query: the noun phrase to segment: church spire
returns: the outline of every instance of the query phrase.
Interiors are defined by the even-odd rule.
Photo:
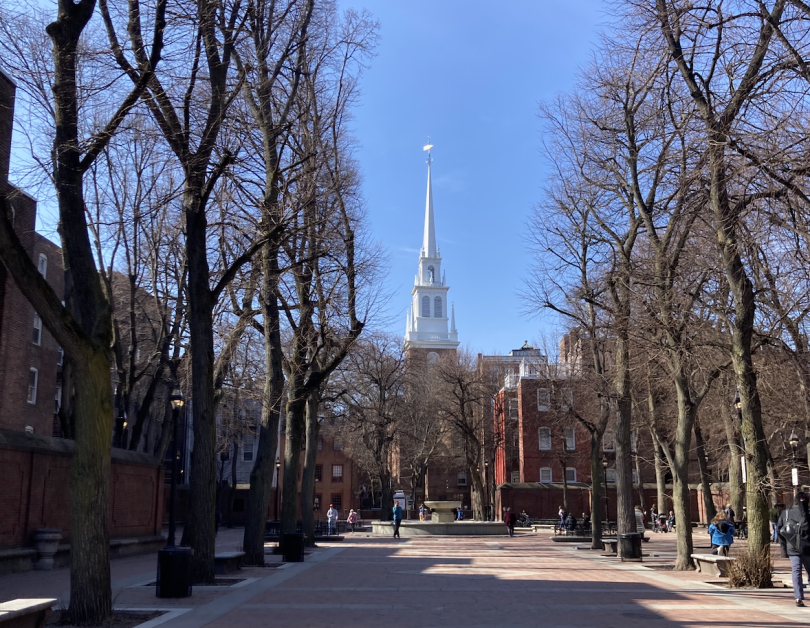
[[[428,151],[428,157],[427,161],[428,167],[428,173],[426,203],[424,232],[423,243],[423,250],[422,254],[426,257],[433,258],[438,257],[436,243],[432,193],[431,168],[432,161],[431,152],[433,145],[429,143],[422,149]]]

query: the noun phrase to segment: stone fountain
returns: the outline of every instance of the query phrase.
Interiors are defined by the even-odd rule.
[[[459,501],[424,501],[425,506],[433,511],[429,521],[403,520],[400,529],[400,537],[435,536],[475,536],[506,535],[507,531],[504,522],[472,521],[455,521],[456,511],[463,504]],[[374,535],[393,536],[393,522],[373,521],[372,526]]]

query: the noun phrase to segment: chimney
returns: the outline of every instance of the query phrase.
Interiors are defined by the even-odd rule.
[[[5,188],[7,185],[9,173],[12,133],[16,85],[9,75],[0,67],[0,188]]]

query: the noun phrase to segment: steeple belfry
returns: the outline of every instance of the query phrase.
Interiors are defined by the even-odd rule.
[[[429,143],[424,148],[428,153],[428,174],[423,242],[418,263],[418,270],[411,293],[412,299],[404,343],[406,351],[413,349],[427,350],[429,358],[434,353],[444,350],[456,350],[459,344],[457,332],[455,328],[455,313],[452,309],[452,325],[448,331],[451,313],[447,296],[449,288],[446,283],[446,277],[441,268],[441,255],[436,243],[431,171],[432,167],[431,149],[433,145]]]

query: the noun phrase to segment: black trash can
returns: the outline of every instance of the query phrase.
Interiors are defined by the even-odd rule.
[[[282,553],[284,562],[304,562],[304,534],[300,533],[288,534],[290,533],[282,535]]]
[[[619,540],[622,560],[640,561],[642,558],[642,534],[636,532],[632,533],[627,533],[619,535]]]
[[[194,551],[189,547],[167,547],[158,551],[158,565],[156,587],[156,596],[162,598],[180,598],[192,596],[191,569],[191,558]]]

